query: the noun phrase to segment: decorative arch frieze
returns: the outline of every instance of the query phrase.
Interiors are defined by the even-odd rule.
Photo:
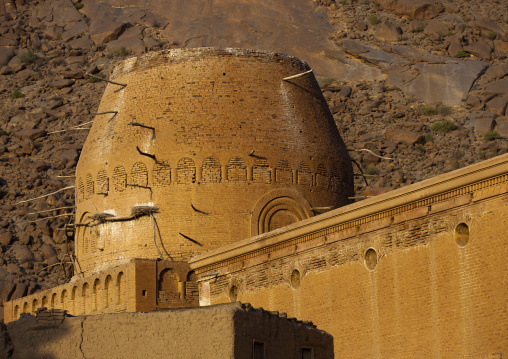
[[[282,188],[272,190],[259,199],[253,209],[251,217],[251,235],[253,236],[274,230],[281,227],[294,223],[312,216],[311,206],[302,194],[292,189]]]

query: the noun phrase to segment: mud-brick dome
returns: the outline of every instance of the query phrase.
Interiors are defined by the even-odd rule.
[[[349,203],[348,198],[353,192],[352,166],[346,149],[313,74],[307,64],[286,55],[239,49],[200,48],[165,51],[127,59],[117,66],[110,79],[118,84],[108,83],[77,167],[76,191],[77,215],[76,252],[81,268],[85,273],[95,272],[134,258],[158,258],[184,260],[201,253],[258,234],[275,229]]]

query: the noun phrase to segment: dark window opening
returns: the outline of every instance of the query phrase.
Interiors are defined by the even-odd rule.
[[[265,357],[265,347],[264,343],[254,341],[253,346],[253,359],[264,359]]]
[[[313,359],[313,352],[312,348],[301,348],[301,359]]]
[[[147,296],[147,290],[142,290],[142,296]]]

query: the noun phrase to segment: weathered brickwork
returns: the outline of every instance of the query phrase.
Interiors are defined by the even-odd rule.
[[[179,307],[198,306],[198,290],[196,276],[186,262],[179,262],[144,260],[136,259],[115,268],[104,271],[99,274],[76,279],[67,284],[43,291],[6,303],[4,309],[5,323],[18,319],[22,312],[34,315],[37,309],[43,308],[67,310],[71,315],[85,315],[107,313],[132,312]]]
[[[497,358],[508,352],[508,265],[506,261],[508,249],[508,154],[380,196],[338,209],[276,233],[269,233],[219,249],[191,260],[191,265],[200,279],[200,300],[202,305],[240,300],[271,310],[280,310],[304,320],[311,320],[334,336],[335,357],[422,358],[433,357],[462,358],[466,357]],[[216,273],[213,277],[202,276],[209,273]]]
[[[111,84],[107,87],[77,167],[77,214],[76,251],[83,273],[87,275],[122,263],[132,258],[187,260],[193,256],[224,245],[313,216],[312,207],[336,208],[349,203],[353,192],[353,182],[351,162],[317,83],[312,73],[284,81],[285,77],[301,74],[309,69],[308,65],[288,56],[247,50],[193,49],[162,52],[126,60],[117,67],[110,79],[126,86]],[[270,201],[260,204],[261,199],[278,189],[288,189],[278,202]],[[264,211],[254,210],[260,205]]]
[[[331,335],[317,328],[311,323],[299,321],[294,318],[288,318],[282,313],[270,312],[241,303],[229,303],[205,308],[182,308],[160,312],[126,313],[70,317],[64,311],[42,310],[34,316],[25,316],[21,319],[3,326],[0,335],[3,343],[9,343],[12,355],[2,350],[3,357],[15,359],[38,358],[66,359],[71,358],[87,358],[102,359],[119,358],[182,359],[193,358],[223,359],[268,358],[301,359],[333,359],[333,339]]]

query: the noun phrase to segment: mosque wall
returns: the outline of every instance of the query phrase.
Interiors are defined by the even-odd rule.
[[[508,352],[508,246],[508,154],[338,209],[279,230],[243,241],[195,258],[190,262],[200,279],[200,303],[204,305],[240,300],[270,310],[280,310],[304,320],[310,320],[334,336],[335,357],[377,357],[396,358],[419,357],[474,358],[500,358]]]

